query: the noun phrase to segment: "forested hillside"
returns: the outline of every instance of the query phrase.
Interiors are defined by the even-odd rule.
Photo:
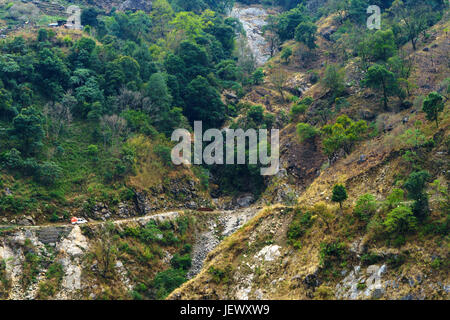
[[[378,298],[448,299],[449,163],[450,147],[448,101],[450,92],[449,27],[448,3],[443,0],[418,1],[410,0],[234,0],[22,1],[0,1],[0,298],[161,299],[165,298],[226,299],[359,299]],[[181,127],[193,132],[194,121],[202,121],[204,129],[280,129],[280,170],[276,176],[261,176],[260,165],[173,165],[171,133]],[[74,216],[86,218],[90,223],[80,229],[57,231],[56,250],[49,249],[37,230],[27,239],[27,227],[61,228]],[[67,19],[67,6],[80,5],[82,31],[53,22]],[[135,222],[134,218],[177,209],[176,220]],[[380,28],[368,28],[368,6],[380,7]],[[66,240],[83,249],[71,267]],[[63,258],[49,267],[48,256]],[[367,279],[377,272],[380,282]],[[359,274],[362,267],[368,275]]]

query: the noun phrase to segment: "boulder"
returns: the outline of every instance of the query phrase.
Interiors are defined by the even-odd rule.
[[[240,207],[249,207],[253,202],[254,204],[255,199],[253,195],[249,193],[239,196],[235,201],[237,206]]]

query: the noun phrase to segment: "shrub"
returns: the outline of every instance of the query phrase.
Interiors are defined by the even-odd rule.
[[[422,194],[424,188],[427,181],[430,177],[430,174],[426,171],[418,171],[420,172],[415,172],[411,173],[411,174],[406,182],[405,181],[404,187],[408,192],[408,197],[415,200],[419,198]]]
[[[404,199],[404,191],[401,189],[396,188],[392,190],[392,191],[387,197],[384,203],[388,210],[392,209],[398,206]]]
[[[358,283],[357,286],[357,290],[363,290],[367,288],[365,287],[367,287],[365,283]]]
[[[23,173],[28,176],[35,176],[39,169],[39,165],[35,159],[33,158],[29,158],[24,161],[23,160],[22,169]]]
[[[338,66],[331,64],[326,67],[324,78],[323,77],[322,82],[325,88],[331,91],[332,94],[335,98],[340,96],[343,92],[345,88],[344,81],[344,77],[345,75],[343,70],[340,70]]]
[[[428,199],[428,195],[424,191],[425,186],[430,177],[430,175],[427,171],[413,172],[403,186],[408,190],[408,197],[416,201],[414,203],[412,208],[414,215],[419,219],[423,221],[429,212]]]
[[[2,160],[5,167],[9,169],[17,169],[21,168],[22,164],[22,159],[20,151],[14,148],[10,150],[5,152],[2,156]]]
[[[308,106],[304,104],[295,104],[291,109],[290,114],[292,119],[293,118],[294,118],[301,114],[304,114],[308,108]]]
[[[362,139],[368,128],[367,124],[363,119],[356,122],[352,120],[346,115],[342,115],[336,119],[335,124],[329,124],[324,126],[321,130],[324,136],[323,143],[324,151],[330,158],[338,152],[343,149],[346,154],[350,154],[355,143]]]
[[[378,262],[383,258],[378,255],[373,253],[368,253],[361,255],[360,259],[362,264],[367,265],[372,265]]]
[[[303,214],[299,211],[300,212],[297,212],[293,220],[289,226],[287,234],[287,237],[290,243],[292,244],[298,239],[302,237],[305,233],[312,225],[313,221],[312,220],[312,214],[309,212],[305,212],[307,213]]]
[[[357,201],[353,212],[355,216],[359,218],[360,220],[368,222],[372,216],[376,213],[377,207],[377,205],[376,200],[374,196],[370,194],[363,194]]]
[[[185,276],[185,271],[176,269],[170,269],[165,271],[159,272],[155,277],[152,283],[153,289],[155,293],[155,298],[161,300],[167,297],[172,291],[180,286],[187,280]]]
[[[255,122],[255,124],[261,124],[264,118],[264,110],[262,106],[260,105],[253,105],[255,106],[251,106],[249,111],[247,113],[247,117]]]
[[[306,97],[300,101],[300,103],[308,106],[311,106],[314,101],[315,100],[311,97]]]
[[[315,127],[310,125],[306,123],[299,123],[296,128],[297,132],[298,135],[301,142],[310,141],[311,141],[317,136],[319,132]]]
[[[193,166],[193,171],[197,178],[199,179],[202,186],[205,190],[207,190],[209,186],[210,172],[207,168],[204,168],[200,166]]]
[[[176,253],[171,260],[171,264],[173,268],[177,269],[188,270],[191,266],[191,256],[188,254],[181,255],[177,253]]]
[[[330,199],[334,202],[338,202],[340,206],[340,207],[342,211],[342,203],[348,198],[347,191],[344,185],[338,184],[337,184],[333,187],[332,194],[332,199]]]
[[[38,276],[40,271],[39,268],[41,260],[40,260],[39,256],[30,251],[26,254],[25,255],[25,260],[22,269],[22,274],[21,283],[23,288],[26,289],[33,283],[36,281],[37,276]]]
[[[334,298],[334,293],[332,288],[328,286],[322,285],[315,290],[314,295],[314,299],[321,300],[330,300]]]
[[[171,148],[160,144],[156,144],[153,150],[156,155],[162,159],[165,165],[169,165],[170,166],[172,164],[171,159]]]
[[[180,253],[182,254],[186,254],[191,252],[192,250],[192,245],[190,244],[184,244],[184,245]]]
[[[0,260],[0,299],[5,299],[8,297],[9,293],[10,285],[10,281],[7,277],[6,270],[6,263],[4,259]]]
[[[444,265],[444,261],[439,258],[436,258],[432,261],[431,266],[432,268],[436,270],[437,270],[441,269]]]
[[[96,158],[98,156],[99,150],[97,145],[89,145],[87,149],[87,151],[88,155],[92,157],[92,158]]]
[[[349,107],[350,105],[346,98],[336,98],[335,101],[336,107],[336,111],[339,112],[343,109]]]
[[[408,233],[417,229],[417,220],[414,216],[412,212],[411,208],[404,206],[399,206],[387,214],[386,218],[383,223],[385,227],[387,232],[393,234],[404,234]]]
[[[288,47],[286,47],[282,49],[281,55],[281,59],[284,60],[285,63],[288,63],[290,58],[291,57],[293,53],[292,48]]]
[[[331,266],[333,262],[340,261],[342,260],[346,252],[346,247],[345,243],[337,242],[334,242],[330,243],[321,243],[320,246],[320,264],[325,268],[327,268]]]
[[[424,113],[425,111],[427,120],[431,121],[435,121],[437,128],[439,125],[439,113],[441,113],[444,109],[444,97],[439,94],[440,93],[435,92],[431,92],[423,102],[423,111]]]
[[[311,83],[312,84],[317,84],[315,83],[319,82],[320,78],[319,74],[317,72],[313,71],[308,71],[309,76],[309,80]]]
[[[213,283],[214,282],[218,284],[220,283],[224,283],[226,284],[229,280],[229,275],[231,271],[231,267],[229,266],[228,266],[224,269],[222,269],[216,268],[212,266],[208,269],[208,273],[212,276]]]
[[[44,162],[44,163],[40,165],[37,171],[37,173],[35,177],[37,181],[47,186],[55,184],[58,179],[61,178],[62,174],[62,170],[58,165],[53,162]]]
[[[392,256],[386,260],[387,264],[392,268],[397,268],[401,266],[401,265],[405,263],[406,259],[405,255],[399,254],[397,254]]]
[[[253,84],[258,85],[262,83],[263,83],[265,75],[263,69],[261,68],[259,68],[254,71],[252,75],[252,80]]]

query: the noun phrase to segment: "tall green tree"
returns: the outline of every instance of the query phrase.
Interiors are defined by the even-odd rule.
[[[325,151],[329,158],[333,157],[338,151],[342,150],[349,155],[356,141],[360,140],[365,132],[367,131],[367,124],[364,120],[360,120],[356,122],[352,120],[346,115],[341,115],[343,116],[338,117],[335,124],[331,125],[331,124],[324,126],[321,131],[324,136],[322,143]]]
[[[185,101],[186,105],[185,112],[186,117],[192,122],[199,120],[203,121],[203,127],[205,128],[220,127],[225,119],[226,111],[226,107],[221,101],[219,93],[214,87],[210,85],[207,79],[201,76],[197,76],[187,87],[186,90]]]
[[[295,32],[295,39],[296,41],[304,43],[309,49],[313,49],[317,47],[315,42],[316,40],[317,26],[313,23],[309,21],[304,21],[306,22],[302,22],[296,27]]]
[[[29,107],[21,110],[21,112],[14,118],[12,123],[13,127],[10,131],[11,135],[18,145],[18,149],[25,155],[31,155],[37,152],[42,146],[42,140],[44,136],[44,132],[43,127],[44,119],[42,114],[37,108],[33,107]]]
[[[390,10],[403,27],[404,32],[407,38],[411,43],[414,52],[417,48],[417,43],[422,32],[428,28],[428,23],[431,17],[432,13],[430,7],[424,4],[419,4],[415,6],[409,6],[407,1],[395,0]]]
[[[431,92],[424,100],[422,109],[426,114],[426,116],[427,120],[431,121],[435,121],[437,128],[439,125],[439,113],[441,113],[444,109],[444,105],[443,98],[439,93],[435,92]]]
[[[383,101],[384,109],[388,111],[388,106],[389,96],[391,96],[397,92],[398,88],[397,80],[394,74],[383,66],[378,64],[375,64],[369,68],[365,78],[364,82],[367,86],[381,91],[383,95]]]
[[[340,184],[336,184],[333,188],[331,201],[339,203],[341,211],[342,213],[342,204],[348,197],[347,191],[344,185]]]
[[[300,4],[295,8],[291,10],[285,12],[280,15],[277,20],[277,32],[281,40],[284,41],[294,38],[295,34],[296,27],[301,23],[309,20],[309,16],[306,14],[306,10],[304,6]]]
[[[412,210],[415,216],[419,219],[423,221],[428,214],[429,210],[428,196],[425,191],[426,184],[431,176],[428,171],[422,170],[423,171],[414,172],[410,175],[404,185],[404,187],[408,192],[408,197],[414,200]]]
[[[154,33],[159,37],[164,38],[170,29],[169,22],[174,18],[174,12],[167,0],[156,0],[152,2],[152,10],[150,16],[152,20]]]
[[[333,64],[329,64],[326,68],[324,78],[323,76],[322,82],[325,87],[326,88],[330,90],[333,96],[333,100],[337,97],[338,97],[343,93],[345,88],[344,81],[344,70],[339,68],[338,66]]]

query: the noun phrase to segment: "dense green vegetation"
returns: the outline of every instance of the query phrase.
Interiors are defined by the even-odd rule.
[[[25,38],[21,36],[9,37],[0,43],[0,140],[2,147],[0,158],[3,172],[25,182],[13,190],[14,195],[1,199],[3,212],[23,212],[37,205],[31,199],[41,197],[51,199],[57,207],[68,205],[65,199],[94,185],[90,198],[115,204],[127,194],[126,177],[134,174],[134,165],[137,156],[136,150],[126,142],[133,136],[144,135],[153,141],[154,152],[163,165],[170,167],[170,136],[174,128],[190,128],[194,120],[202,120],[204,128],[220,127],[230,115],[235,115],[236,105],[225,106],[219,94],[227,88],[242,92],[243,87],[261,81],[263,74],[252,66],[248,69],[242,65],[235,39],[241,28],[238,22],[221,14],[232,5],[233,1],[176,1],[156,0],[150,13],[113,11],[107,13],[92,7],[82,11],[82,23],[89,26],[82,35],[69,32],[63,35],[53,29],[40,29],[37,35]],[[246,169],[230,176],[228,171],[223,173],[231,182],[238,175],[251,182],[242,190],[248,190],[254,175]],[[10,180],[2,176],[2,184],[11,187]],[[218,180],[222,179],[222,171],[214,169]],[[240,184],[233,183],[230,187],[240,189]],[[257,190],[261,189],[261,182],[257,182]]]

